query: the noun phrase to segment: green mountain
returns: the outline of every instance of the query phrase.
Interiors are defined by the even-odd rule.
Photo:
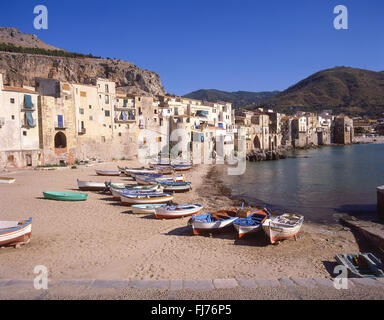
[[[220,101],[231,102],[234,107],[237,108],[244,107],[262,102],[275,96],[279,93],[278,91],[268,92],[253,92],[245,91],[229,92],[212,89],[208,90],[202,89],[190,93],[183,96],[184,97],[194,99],[207,101],[212,102]]]
[[[296,110],[311,111],[318,111],[326,109],[331,109],[336,113],[346,113],[350,115],[357,115],[380,116],[384,111],[384,72],[378,72],[347,67],[337,67],[318,72],[290,87],[269,100],[254,105],[253,107],[268,106],[273,108],[281,112],[290,113]]]

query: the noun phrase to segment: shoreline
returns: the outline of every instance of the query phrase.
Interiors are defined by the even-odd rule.
[[[19,249],[9,248],[0,249],[0,279],[34,279],[33,269],[37,265],[47,266],[50,279],[199,279],[203,278],[212,279],[244,278],[273,279],[288,277],[312,277],[331,278],[329,266],[334,263],[334,255],[340,251],[352,253],[361,251],[352,232],[341,226],[313,225],[305,222],[296,242],[293,238],[271,246],[262,232],[239,240],[234,230],[227,233],[210,236],[194,236],[191,228],[188,224],[189,217],[169,220],[157,220],[151,215],[133,215],[129,208],[111,200],[110,196],[95,192],[88,192],[88,200],[81,203],[72,203],[43,200],[41,192],[46,190],[77,191],[76,179],[104,182],[106,178],[95,175],[94,169],[116,170],[116,166],[138,166],[138,161],[114,161],[73,169],[67,168],[55,170],[17,170],[16,183],[9,185],[0,185],[0,192],[7,194],[2,206],[13,210],[3,210],[1,220],[16,220],[29,216],[33,217],[32,236],[31,242]],[[187,180],[192,181],[192,190],[186,193],[176,193],[174,202],[181,204],[199,203],[204,206],[202,213],[241,205],[241,200],[232,197],[229,189],[221,183],[221,177],[215,166],[199,165],[185,173]],[[108,177],[111,181],[133,183],[129,177]]]

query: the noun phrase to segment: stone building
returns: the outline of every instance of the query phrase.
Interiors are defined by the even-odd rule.
[[[39,114],[39,134],[40,146],[43,156],[43,164],[50,164],[65,163],[72,164],[75,162],[77,142],[76,117],[73,95],[73,88],[70,84],[61,82],[57,80],[51,79],[36,78],[36,90],[39,94],[38,104]]]
[[[350,118],[346,116],[342,115],[335,117],[334,134],[334,143],[341,144],[350,144],[353,142],[354,134],[353,120]]]
[[[40,164],[41,158],[41,154],[39,144],[38,101],[38,95],[33,88],[27,87],[13,87],[3,85],[3,79],[0,73],[0,166],[5,167],[17,167],[36,166]]]

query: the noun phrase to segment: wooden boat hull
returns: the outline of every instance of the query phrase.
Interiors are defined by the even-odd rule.
[[[97,175],[102,176],[120,176],[120,171],[109,171],[99,170],[95,170]]]
[[[0,177],[0,184],[11,184],[15,182],[16,180],[15,178],[5,177]]]
[[[190,165],[175,165],[174,167],[175,171],[188,171],[193,167]]]
[[[164,191],[169,192],[186,192],[190,190],[191,189],[191,185],[189,184],[185,184],[187,185],[173,185],[175,186],[169,185],[162,185],[164,189]]]
[[[119,201],[121,201],[121,195],[124,194],[140,195],[141,194],[150,194],[148,193],[161,195],[163,194],[163,190],[145,191],[137,190],[119,189],[111,189],[111,192],[114,200]]]
[[[202,210],[204,206],[195,204],[193,205],[188,205],[176,206],[174,207],[170,206],[158,208],[156,208],[155,213],[155,217],[158,219],[171,219],[178,218],[195,215],[196,214],[201,210]]]
[[[154,204],[150,205],[133,205],[131,206],[132,210],[132,213],[137,214],[153,214],[155,213],[155,209],[159,207],[165,206],[168,204]]]
[[[99,182],[83,181],[77,180],[77,182],[79,190],[86,191],[104,191],[106,188],[106,184],[104,183]]]
[[[83,201],[87,200],[88,194],[79,193],[63,192],[43,192],[44,198],[47,199],[59,201]]]
[[[208,215],[198,216],[192,217],[192,226],[193,232],[196,236],[197,235],[204,233],[211,233],[221,231],[230,227],[238,218],[239,217],[232,217],[225,220],[216,221],[208,222],[212,220],[207,217],[211,214],[206,214]]]
[[[21,225],[17,225],[9,228],[0,229],[0,246],[6,246],[15,245],[23,243],[27,243],[30,241],[32,233],[32,218],[27,219],[29,220],[23,221]],[[0,224],[1,226],[1,221]]]
[[[174,199],[173,195],[167,194],[161,194],[158,196],[151,197],[151,196],[146,197],[145,195],[135,196],[123,195],[122,193],[121,198],[121,200],[122,204],[126,205],[143,204],[154,204],[167,203],[173,200]]]
[[[263,229],[266,234],[269,238],[272,245],[278,241],[284,240],[296,236],[299,232],[302,226],[305,217],[299,216],[302,217],[297,223],[290,226],[279,223],[277,220],[273,219],[269,219],[264,222],[262,226]]]
[[[241,238],[247,235],[258,232],[262,229],[262,225],[265,221],[271,217],[270,213],[265,209],[261,210],[256,210],[252,212],[251,213],[248,217],[244,218],[240,218],[236,220],[233,224],[233,225],[238,232],[238,237]]]

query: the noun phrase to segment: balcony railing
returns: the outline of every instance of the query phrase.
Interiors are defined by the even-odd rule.
[[[134,122],[136,121],[136,117],[132,116],[134,117],[127,117],[126,119],[122,119],[118,117],[115,117],[114,120],[115,123],[129,123]]]
[[[66,121],[65,123],[63,120],[63,122],[59,124],[58,120],[57,122],[56,120],[54,126],[56,130],[63,130],[67,129]]]

